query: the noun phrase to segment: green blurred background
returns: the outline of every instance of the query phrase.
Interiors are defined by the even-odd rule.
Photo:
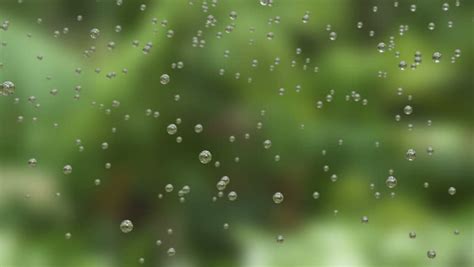
[[[473,82],[473,1],[431,0],[396,1],[304,0],[275,0],[272,7],[261,6],[257,0],[139,0],[124,0],[120,7],[114,1],[0,0],[0,22],[10,21],[9,30],[0,30],[0,81],[11,80],[17,85],[15,95],[0,97],[0,266],[138,266],[141,256],[149,266],[473,266]],[[231,180],[223,197],[214,202],[217,181],[226,174]],[[414,70],[397,68],[402,59],[412,64],[415,52],[421,51],[423,62]],[[212,152],[213,162],[203,166],[197,156],[204,148]],[[381,54],[375,49],[380,41],[388,44],[393,35],[396,47]],[[135,230],[125,235],[118,227],[124,218],[133,221]],[[393,191],[384,185],[391,168],[399,182]],[[166,126],[180,118],[177,135],[167,135]],[[286,200],[278,206],[271,201],[273,193],[282,191]],[[418,151],[416,161],[408,162],[404,154],[410,147]],[[187,184],[192,189],[181,204],[177,192]],[[200,29],[205,44],[203,48],[191,46]],[[368,105],[344,98],[355,90]],[[171,82],[165,86],[158,82],[162,73],[170,74]],[[100,37],[94,41],[88,35],[92,28],[101,29]],[[237,191],[239,200],[231,203],[226,196],[229,191]],[[437,50],[444,55],[438,65],[430,57]],[[208,15],[215,16],[216,27],[205,27]],[[403,114],[403,107],[409,103],[415,111],[409,116]],[[64,176],[62,167],[71,163],[74,172]],[[82,53],[93,45],[97,50],[88,58]],[[141,52],[147,42],[154,44],[149,54]],[[266,151],[261,142],[270,138],[273,146]],[[427,259],[429,248],[437,251],[436,259]],[[147,108],[160,113],[160,117],[146,116]],[[197,122],[205,127],[201,134],[193,132]],[[29,158],[37,158],[37,168],[28,167]],[[455,48],[461,50],[461,56],[451,63]],[[174,184],[174,192],[165,194],[164,186]],[[311,15],[308,23],[301,22],[306,10]],[[337,40],[329,41],[329,31],[337,32]],[[235,23],[232,33],[225,33],[225,26]],[[175,257],[166,255],[170,247],[177,249]],[[447,193],[451,185],[458,190],[453,197]],[[425,152],[429,145],[436,150],[431,157]],[[335,90],[331,103],[325,100],[331,90]],[[109,41],[115,41],[115,50],[106,49]],[[237,11],[237,20],[229,19],[230,11]],[[400,25],[408,25],[408,31],[400,35]],[[363,215],[369,216],[369,224],[359,222]],[[408,237],[409,231],[417,231],[416,240]],[[81,85],[80,98],[75,99],[77,85]],[[80,151],[75,139],[80,139],[85,150]],[[442,11],[442,3],[449,2],[449,11]],[[282,244],[275,242],[280,234],[286,238]],[[121,102],[118,108],[111,107],[113,99]],[[33,95],[40,107],[27,101]],[[320,192],[320,199],[312,199],[314,190]],[[60,91],[55,97],[49,93],[54,87]],[[427,26],[431,21],[437,26],[432,32]],[[106,74],[115,71],[116,78],[108,79]],[[324,101],[323,109],[316,108],[317,101]],[[331,182],[330,175],[337,174],[338,182]],[[171,68],[181,60],[184,68]],[[274,32],[273,41],[266,38],[268,32]],[[100,149],[103,142],[110,144],[107,150]],[[268,23],[278,15],[281,22]],[[417,4],[416,12],[409,11],[412,4]],[[122,32],[115,32],[115,25],[122,26]],[[169,30],[175,31],[171,39],[166,36]],[[131,46],[134,39],[139,41],[138,47]],[[379,77],[379,71],[386,72],[386,78]],[[403,95],[397,95],[397,88],[403,88]],[[279,88],[285,88],[284,96],[279,95]],[[254,58],[259,64],[252,68]]]

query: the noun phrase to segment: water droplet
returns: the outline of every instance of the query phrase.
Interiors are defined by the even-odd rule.
[[[271,140],[268,140],[268,139],[264,141],[263,144],[263,145],[265,149],[269,149],[270,148],[272,144]]]
[[[410,232],[409,233],[409,238],[411,239],[415,239],[416,237],[416,232],[412,231]]]

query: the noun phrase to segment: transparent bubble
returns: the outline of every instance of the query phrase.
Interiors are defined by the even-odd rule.
[[[364,224],[369,222],[369,220],[367,216],[362,216],[361,218],[361,222],[364,223]]]
[[[284,242],[284,238],[283,235],[278,235],[276,238],[276,242],[279,243],[283,243]]]
[[[278,192],[274,193],[274,194],[272,198],[274,203],[279,204],[283,202],[284,198],[283,194],[281,192]]]
[[[123,233],[128,233],[132,231],[133,229],[133,223],[129,220],[123,220],[120,225],[120,228]]]
[[[441,59],[442,55],[440,52],[434,52],[432,56],[432,58],[435,63],[439,63]]]
[[[224,223],[223,225],[223,229],[226,230],[230,229],[229,228],[229,224],[228,223]]]
[[[449,9],[449,3],[443,3],[442,8],[443,11],[448,11]]]
[[[221,191],[225,190],[226,186],[226,183],[223,181],[221,180],[217,182],[216,186],[219,191]]]
[[[175,249],[171,247],[171,249],[170,247],[167,251],[167,255],[170,256],[170,257],[175,255],[176,253]]]
[[[405,156],[406,156],[406,159],[410,161],[414,161],[416,158],[416,151],[413,149],[408,149]]]
[[[230,201],[234,201],[236,200],[238,196],[236,192],[234,191],[232,191],[228,193],[228,198]]]
[[[269,149],[270,148],[272,144],[271,140],[268,140],[268,139],[264,141],[263,144],[263,145],[265,149]]]
[[[230,19],[233,20],[237,19],[237,12],[235,11],[231,11],[229,15]]]
[[[456,193],[456,188],[452,187],[451,186],[448,190],[448,193],[451,195],[455,195]]]
[[[427,253],[427,257],[430,259],[434,259],[436,256],[436,251],[432,249],[430,250],[428,250]]]
[[[435,23],[431,22],[428,24],[428,29],[430,30],[434,30],[435,28]]]
[[[90,30],[89,35],[92,39],[97,39],[100,35],[100,30],[96,28],[94,28]]]
[[[267,37],[268,40],[272,40],[274,37],[274,33],[272,32],[268,32],[266,37]]]
[[[338,178],[336,174],[332,174],[330,178],[330,179],[332,182],[336,182]]]
[[[160,77],[160,83],[164,85],[168,84],[170,80],[170,76],[167,74],[162,74]]]
[[[165,187],[165,191],[169,193],[173,191],[174,188],[172,184],[167,184]]]
[[[416,232],[412,231],[410,232],[409,233],[409,238],[411,239],[415,239],[416,237]]]
[[[320,193],[316,191],[314,193],[313,191],[312,197],[315,199],[319,199],[320,195]]]
[[[400,61],[399,66],[399,67],[401,70],[405,70],[408,65],[406,62],[407,61]]]
[[[381,53],[385,52],[386,47],[385,43],[381,42],[377,45],[377,50]]]
[[[329,34],[329,38],[332,42],[333,41],[337,39],[337,33],[336,32],[332,32]]]
[[[427,149],[427,153],[429,156],[433,155],[434,151],[433,147],[429,146]]]
[[[211,162],[212,158],[212,154],[208,150],[204,150],[202,151],[201,151],[198,157],[200,162],[203,164],[209,164],[207,163]]]
[[[391,175],[386,179],[386,183],[385,181],[387,187],[391,189],[396,187],[397,183],[397,181],[396,177],[395,177]]]
[[[142,256],[141,259],[140,257],[138,261],[139,263],[140,264],[144,264],[145,262],[145,260]]]
[[[162,241],[161,240],[157,240],[156,243],[157,246],[161,246],[162,245]]]
[[[168,128],[166,129],[168,134],[171,135],[172,135],[176,134],[178,129],[176,125],[177,124],[170,124],[166,127]]]
[[[28,165],[31,167],[36,167],[37,165],[37,160],[34,158],[32,158],[28,160]]]
[[[67,175],[71,174],[72,172],[72,166],[70,165],[65,165],[63,168],[63,173]]]
[[[72,234],[68,232],[68,233],[65,234],[65,239],[69,240],[70,238],[71,240]]]

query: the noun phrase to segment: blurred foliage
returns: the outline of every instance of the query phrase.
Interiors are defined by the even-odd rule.
[[[274,0],[273,7],[262,7],[257,0],[220,0],[214,8],[208,0],[209,12],[202,12],[203,0],[125,0],[121,7],[113,1],[22,0],[1,0],[0,21],[10,20],[9,31],[0,31],[0,63],[0,81],[11,80],[16,84],[16,94],[0,98],[0,266],[136,266],[141,256],[149,266],[472,266],[473,110],[472,1],[463,0],[458,8],[452,0],[448,13],[441,10],[442,1],[400,1],[396,9],[393,1],[305,0]],[[225,197],[214,203],[210,199],[216,195],[216,183],[224,174],[232,179],[225,193],[234,189],[240,197],[231,203]],[[196,157],[202,149],[209,149],[222,166],[201,165]],[[415,70],[397,68],[401,59],[411,63],[416,51],[423,53],[423,63]],[[391,168],[399,180],[394,199],[384,182]],[[178,134],[183,140],[182,144],[166,133],[166,126],[181,117]],[[388,44],[390,36],[394,36],[396,49],[379,54],[375,47],[382,41]],[[121,233],[118,226],[123,219],[131,219],[136,227],[130,234]],[[192,188],[184,203],[180,203],[176,192],[186,184]],[[233,32],[225,33],[231,10],[238,13]],[[192,47],[192,38],[201,29],[205,48]],[[285,202],[276,206],[270,198],[276,190],[285,193]],[[369,105],[344,99],[356,90]],[[409,147],[418,151],[415,162],[408,162],[403,156]],[[217,27],[205,28],[206,17],[211,14],[217,19]],[[95,27],[102,31],[97,41],[89,38],[89,30]],[[164,86],[158,81],[162,73],[169,73],[172,82]],[[412,116],[403,115],[403,106],[409,103],[415,108]],[[91,58],[83,57],[83,50],[95,45],[96,51]],[[73,165],[73,174],[65,176],[61,170],[65,164]],[[438,65],[430,57],[437,50],[444,56]],[[69,33],[53,38],[53,31],[69,27]],[[454,64],[449,61],[456,48],[463,52]],[[193,130],[196,123],[204,124],[204,132],[196,135]],[[36,108],[26,100],[33,95],[42,106]],[[146,42],[154,44],[149,54],[141,53]],[[439,253],[432,261],[425,254],[431,248]],[[263,150],[262,141],[272,139],[272,149]],[[36,168],[27,167],[30,157],[39,160]],[[336,92],[330,104],[324,100],[331,89]],[[164,186],[171,182],[176,190],[164,194]],[[160,112],[159,118],[145,115],[147,109]],[[172,69],[170,64],[183,61],[184,69]],[[79,138],[86,149],[81,153],[74,141]],[[306,25],[300,20],[307,10],[311,18]],[[329,41],[328,23],[338,40]],[[81,85],[80,100],[73,99],[77,85]],[[177,250],[175,257],[165,255],[169,246]],[[272,72],[268,69],[278,56],[281,61]],[[361,215],[368,215],[370,224],[360,224]],[[286,242],[277,245],[276,235],[283,234]],[[458,189],[453,197],[446,192],[451,185]],[[425,153],[428,145],[436,149],[432,157]],[[402,37],[399,33],[400,25],[410,26]],[[410,231],[418,232],[415,241],[407,238]],[[434,32],[426,29],[429,22],[437,24]],[[114,41],[117,47],[109,52],[107,42]],[[120,108],[111,107],[113,99],[121,102]],[[117,72],[117,77],[108,80],[106,73]],[[321,192],[318,201],[311,198],[314,191]],[[328,178],[334,173],[339,177],[335,184]],[[410,13],[409,6],[416,3],[418,11]],[[318,100],[325,102],[322,109],[315,108]],[[49,95],[52,88],[60,90],[57,96]],[[122,25],[122,32],[114,32],[114,25]],[[274,40],[267,40],[267,32],[274,32]],[[380,70],[388,73],[386,78],[377,77]],[[280,15],[281,23],[267,22]],[[109,144],[107,151],[100,148],[102,141]],[[172,39],[166,36],[169,29],[175,31]],[[73,235],[69,241],[63,237],[68,231]],[[279,88],[286,88],[283,97],[278,94]],[[101,186],[94,185],[94,179],[101,179]],[[381,192],[381,199],[375,199],[374,192]],[[360,20],[365,25],[359,30],[356,25]],[[160,26],[163,19],[168,21],[168,27]],[[131,46],[134,39],[140,42],[138,47]],[[234,143],[228,142],[231,135],[237,137]],[[174,230],[173,236],[166,233],[168,227]],[[164,241],[161,246],[154,245],[157,239]],[[401,121],[395,121],[395,114],[402,115]],[[24,116],[24,122],[18,123],[17,116]],[[460,229],[460,236],[453,235],[454,229]],[[140,11],[140,4],[146,4],[146,11]],[[282,156],[279,162],[274,161],[275,154]],[[401,86],[404,96],[396,95]],[[255,58],[259,66],[250,67]],[[110,161],[112,169],[103,168]],[[229,231],[221,226],[230,223]]]

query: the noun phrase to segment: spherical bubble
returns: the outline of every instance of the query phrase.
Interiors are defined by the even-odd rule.
[[[431,22],[428,24],[428,29],[430,30],[434,30],[435,28],[435,23]]]
[[[164,85],[168,84],[170,80],[170,76],[167,74],[162,74],[160,77],[160,83]]]
[[[71,233],[69,233],[69,232],[65,234],[65,239],[69,240],[72,236]]]
[[[434,259],[436,256],[436,251],[432,249],[430,250],[428,250],[427,253],[427,257],[430,259]]]
[[[268,32],[267,34],[267,38],[268,40],[272,40],[274,37],[274,33],[272,32]]]
[[[455,195],[456,193],[456,188],[452,187],[451,186],[448,190],[448,193],[451,195]]]
[[[274,193],[274,194],[272,198],[274,203],[279,204],[283,202],[284,198],[283,194],[281,192],[278,192]]]
[[[391,175],[390,177],[389,175],[385,182],[387,187],[391,189],[396,187],[397,183],[397,181],[396,177],[395,177]]]
[[[228,199],[231,201],[235,201],[237,198],[238,197],[236,192],[234,191],[232,191],[228,193]]]
[[[315,199],[319,199],[320,195],[320,193],[316,191],[314,193],[313,191],[312,197]]]
[[[200,162],[203,164],[207,164],[212,161],[212,156],[211,152],[207,150],[202,150],[204,151],[201,151],[198,157]]]
[[[448,11],[449,9],[449,3],[443,3],[442,8],[443,11]]]
[[[194,128],[195,133],[201,133],[203,130],[203,126],[200,124],[196,124]]]
[[[405,157],[406,155],[406,159],[410,161],[414,161],[416,158],[416,151],[413,149],[408,149],[408,152],[407,150]]]
[[[235,20],[237,17],[237,12],[235,11],[231,11],[229,15],[229,16],[231,20]]]
[[[167,255],[171,257],[172,256],[174,256],[176,252],[174,248],[173,249],[172,247],[167,250]]]
[[[72,166],[70,165],[65,165],[63,168],[63,173],[67,175],[71,174],[72,172]]]
[[[176,134],[178,129],[176,125],[177,124],[170,124],[166,127],[168,128],[166,129],[168,134],[171,135],[172,135]]]
[[[338,178],[336,174],[332,174],[330,178],[330,179],[332,182],[336,182]]]
[[[173,191],[174,188],[172,184],[167,184],[165,187],[165,191],[169,193]]]
[[[161,240],[157,240],[156,243],[157,246],[161,246],[162,242]]]
[[[412,231],[410,232],[409,233],[409,238],[411,239],[415,239],[416,237],[416,232]]]
[[[230,229],[229,228],[229,224],[228,223],[224,223],[223,225],[223,229],[226,230]]]
[[[92,39],[97,39],[100,35],[100,30],[96,28],[94,28],[90,30],[89,35]]]
[[[263,144],[263,145],[265,149],[269,149],[270,148],[272,144],[271,140],[268,140],[268,139],[264,141]]]
[[[104,150],[108,149],[109,146],[107,142],[103,142],[101,145],[101,148]]]
[[[429,146],[427,149],[427,154],[430,156],[432,156],[434,152],[434,151],[433,147]]]
[[[132,231],[133,229],[133,223],[129,220],[123,220],[120,225],[120,228],[123,233],[128,233]]]
[[[34,158],[32,158],[28,160],[28,165],[31,167],[36,167],[37,165],[37,160]]]
[[[413,109],[410,105],[406,105],[403,110],[406,115],[409,115],[413,113]]]
[[[400,60],[399,67],[401,70],[405,70],[408,64],[407,65],[406,61],[401,61]]]
[[[368,216],[362,216],[361,218],[361,222],[365,224],[369,222]]]
[[[226,184],[226,185],[230,183],[230,178],[228,176],[224,176],[219,180],[222,181]]]
[[[434,52],[432,56],[432,58],[435,63],[439,63],[441,59],[442,55],[440,52]]]
[[[337,39],[337,33],[336,32],[332,32],[329,34],[329,38],[332,42],[333,41]]]
[[[381,42],[377,45],[377,50],[381,53],[385,52],[386,47],[385,43]]]
[[[221,180],[217,182],[216,186],[219,191],[221,191],[225,190],[226,186],[226,183],[223,181]]]
[[[140,264],[144,264],[145,262],[145,260],[142,256],[141,259],[140,257],[138,261],[139,263]]]

